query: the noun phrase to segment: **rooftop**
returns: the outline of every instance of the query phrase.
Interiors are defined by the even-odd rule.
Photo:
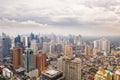
[[[3,68],[4,71],[11,72],[8,68]]]
[[[57,76],[61,74],[62,74],[62,72],[57,70],[49,69],[51,70],[47,70],[42,73],[42,75],[44,75],[50,78],[56,77]]]
[[[60,71],[53,70],[49,70],[45,72],[50,75],[54,75],[58,73]]]
[[[115,72],[115,73],[119,75],[120,75],[120,69]]]

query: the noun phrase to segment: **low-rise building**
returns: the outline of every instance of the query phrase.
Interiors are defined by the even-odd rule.
[[[7,68],[3,68],[2,72],[4,73],[2,75],[5,77],[11,78],[13,76],[13,72]]]
[[[40,80],[64,80],[64,77],[63,72],[56,70],[54,70],[50,69],[52,70],[47,70],[43,72],[42,73],[40,77]]]
[[[120,69],[118,69],[115,73],[114,80],[120,80]]]

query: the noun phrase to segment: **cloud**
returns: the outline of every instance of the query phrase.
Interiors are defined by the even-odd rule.
[[[41,27],[46,27],[48,25],[46,24],[41,24],[34,21],[28,20],[29,21],[24,21],[20,22],[15,20],[8,20],[10,19],[2,18],[4,19],[0,20],[0,27],[3,28],[6,26],[8,26],[8,28],[28,28],[26,27],[30,28]]]
[[[83,3],[88,7],[93,8],[91,7],[95,8],[93,7],[99,7],[108,8],[112,6],[119,6],[120,5],[120,1],[118,0],[91,0],[93,1],[88,0]]]
[[[27,20],[29,21],[20,22],[20,24],[26,25],[30,25],[43,26],[47,26],[47,24],[41,24],[34,21]]]
[[[119,29],[120,23],[120,1],[118,0],[63,0],[39,0],[0,0],[0,31],[2,28],[2,31],[6,31],[6,29],[11,29],[9,32],[9,34],[11,30],[11,34],[12,32],[12,27],[17,34],[17,32],[28,32],[32,31],[37,32],[52,32],[52,31],[60,33],[64,33],[64,31],[67,35],[67,32],[70,33],[76,34],[80,32],[82,33],[80,34],[91,35],[95,35],[99,33],[99,34],[104,35],[110,31],[107,30],[110,30],[112,32],[108,35],[120,35],[116,29]]]

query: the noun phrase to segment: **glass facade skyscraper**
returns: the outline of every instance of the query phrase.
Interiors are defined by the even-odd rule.
[[[33,70],[34,68],[34,54],[32,49],[26,49],[24,55],[24,65],[26,72],[29,72]]]

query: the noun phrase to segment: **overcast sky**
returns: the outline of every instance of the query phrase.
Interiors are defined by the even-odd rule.
[[[37,33],[39,32],[44,33],[49,33],[53,32],[59,34],[80,34],[84,36],[120,36],[120,0],[0,0],[0,32],[5,32],[8,34],[15,35],[19,33],[20,34],[32,32]]]

